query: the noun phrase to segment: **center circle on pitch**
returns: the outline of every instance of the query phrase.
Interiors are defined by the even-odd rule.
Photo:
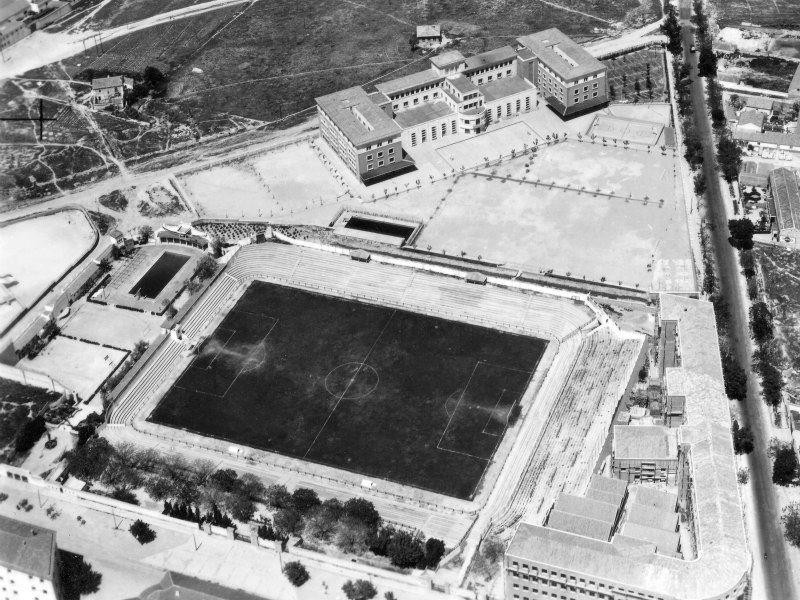
[[[331,370],[327,375],[324,383],[326,391],[332,396],[337,398],[357,400],[366,397],[376,389],[379,383],[379,375],[375,368],[368,364],[359,362],[349,362],[340,365]]]

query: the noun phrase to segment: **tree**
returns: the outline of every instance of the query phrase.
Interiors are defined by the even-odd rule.
[[[354,582],[350,579],[342,586],[342,590],[345,594],[348,600],[370,600],[377,595],[377,591],[373,584],[369,581],[359,579]]]
[[[361,554],[367,549],[367,540],[370,536],[370,532],[366,526],[361,522],[351,517],[344,517],[337,523],[334,539],[334,543],[342,552],[354,554]]]
[[[713,50],[710,40],[704,40],[701,44],[700,52],[698,62],[698,75],[701,77],[715,77],[717,73],[717,58]]]
[[[123,488],[118,488],[111,491],[110,497],[117,500],[131,504],[139,505],[139,501],[135,494],[129,489]]]
[[[138,228],[139,238],[139,244],[146,244],[150,240],[153,235],[153,230],[151,226],[147,225],[143,225]]]
[[[481,543],[481,555],[490,563],[494,563],[499,562],[505,552],[505,548],[502,542],[498,539],[494,537],[488,537]]]
[[[783,509],[781,520],[784,526],[785,536],[790,543],[796,547],[800,547],[800,502],[792,502]]]
[[[205,253],[198,263],[195,273],[199,280],[204,280],[210,278],[216,271],[218,267],[218,264],[214,258]]]
[[[133,537],[142,545],[149,543],[155,540],[156,534],[148,524],[138,518],[137,520],[132,523],[129,530]]]
[[[717,145],[717,157],[723,176],[728,183],[730,183],[737,179],[741,165],[741,149],[732,138],[729,132],[724,132],[719,138]]]
[[[328,540],[335,532],[338,521],[338,515],[328,507],[322,505],[310,510],[304,521],[304,527],[303,536],[323,540]]]
[[[80,479],[91,481],[99,479],[110,458],[114,453],[114,449],[105,438],[95,435],[87,440],[85,444],[67,452],[64,455],[69,473]]]
[[[445,553],[445,546],[442,540],[435,538],[429,538],[425,544],[425,562],[426,568],[433,569],[437,567]]]
[[[288,508],[292,506],[291,494],[290,494],[285,485],[274,484],[266,487],[265,498],[266,503],[272,508]]]
[[[752,432],[748,426],[741,428],[735,419],[732,426],[732,435],[735,454],[746,454],[752,452],[754,449],[754,440]]]
[[[761,345],[773,338],[773,329],[772,316],[766,304],[760,301],[752,304],[750,311],[751,326],[755,340]]]
[[[302,524],[302,519],[298,512],[291,508],[284,508],[276,511],[273,517],[274,526],[279,535],[286,537],[299,533]]]
[[[283,572],[286,577],[293,586],[299,587],[308,581],[310,577],[307,570],[303,564],[297,561],[292,561],[285,564],[283,568]]]
[[[57,553],[58,571],[60,579],[62,596],[63,600],[79,600],[82,595],[88,595],[98,591],[102,580],[102,574],[95,572],[90,564],[86,562],[83,556],[59,549]]]
[[[740,250],[750,250],[753,246],[753,235],[755,231],[755,227],[753,223],[750,219],[742,218],[744,219],[730,219],[728,223],[730,235],[728,239],[729,243],[734,247]]]
[[[666,3],[666,18],[661,27],[662,31],[668,38],[667,50],[674,55],[679,55],[682,49],[681,42],[681,28],[677,18],[677,12],[675,6],[671,3]]]
[[[703,196],[706,190],[706,183],[704,175],[702,172],[698,172],[694,177],[694,191],[695,195],[699,196]]]
[[[397,532],[392,537],[387,548],[387,555],[390,559],[393,565],[402,568],[413,568],[425,565],[424,559],[425,555],[422,539],[419,534],[412,535],[411,533],[402,530]]]
[[[790,443],[777,448],[775,455],[773,466],[773,475],[772,477],[773,483],[784,486],[793,484],[798,474],[798,460],[795,452]]]
[[[725,390],[728,397],[735,400],[744,401],[747,396],[747,373],[739,364],[731,352],[723,349],[721,353]]]
[[[26,452],[31,449],[47,430],[44,417],[40,415],[25,422],[17,435],[15,442],[15,451],[18,453]]]
[[[297,488],[292,494],[292,503],[295,509],[303,516],[313,509],[320,506],[321,502],[317,493],[313,490],[306,488]]]
[[[367,528],[370,534],[374,534],[380,526],[382,519],[372,503],[362,498],[351,498],[344,503],[343,508],[343,515],[363,523]]]

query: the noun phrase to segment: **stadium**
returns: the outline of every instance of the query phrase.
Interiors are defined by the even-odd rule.
[[[437,520],[433,531],[454,545],[459,542],[502,478],[504,497],[492,499],[495,518],[515,522],[529,506],[546,505],[553,490],[589,477],[619,401],[643,358],[644,336],[622,332],[588,296],[495,277],[477,278],[474,273],[290,238],[275,231],[280,240],[242,245],[197,300],[170,320],[140,367],[119,384],[106,434],[119,440],[166,441],[177,449],[217,453],[275,473],[291,472],[307,485],[367,494],[380,506],[392,506],[421,525]],[[546,476],[549,486],[533,485]]]

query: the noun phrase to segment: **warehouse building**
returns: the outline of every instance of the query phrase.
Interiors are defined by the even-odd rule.
[[[800,182],[796,171],[785,168],[780,168],[770,171],[768,179],[768,197],[773,231],[780,240],[797,243],[800,238]]]

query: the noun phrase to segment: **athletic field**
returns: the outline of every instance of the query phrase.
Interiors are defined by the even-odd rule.
[[[543,340],[261,282],[254,282],[201,348],[197,356],[164,397],[149,418],[154,422],[290,456],[465,499],[471,498],[506,429],[509,412],[525,391],[547,343]]]

